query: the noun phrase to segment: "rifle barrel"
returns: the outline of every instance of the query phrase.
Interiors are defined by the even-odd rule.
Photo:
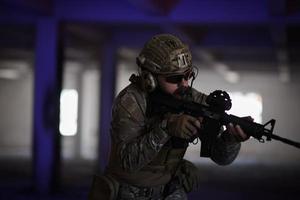
[[[282,142],[293,146],[297,148],[300,148],[300,143],[298,142],[293,141],[279,136],[274,134],[272,134],[271,137],[272,139],[277,140]]]

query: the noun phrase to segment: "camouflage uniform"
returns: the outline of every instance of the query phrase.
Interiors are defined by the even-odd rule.
[[[147,117],[147,93],[142,90],[137,83],[132,83],[119,93],[113,105],[111,131],[112,145],[109,164],[107,169],[107,173],[114,177],[121,183],[119,199],[151,199],[151,195],[147,193],[147,188],[154,188],[158,196],[152,199],[158,199],[163,197],[163,193],[166,185],[173,181],[180,179],[174,189],[169,191],[165,196],[172,195],[175,197],[168,197],[165,199],[187,199],[184,190],[189,191],[193,188],[188,188],[185,186],[195,187],[196,182],[191,184],[192,181],[186,180],[186,185],[181,177],[187,177],[189,174],[194,173],[193,179],[200,177],[199,176],[192,164],[182,159],[186,151],[187,145],[179,145],[174,144],[174,140],[161,125],[162,120],[161,116],[150,118]],[[216,140],[212,154],[211,159],[221,165],[230,164],[235,158],[239,152],[240,146],[230,134],[223,134]],[[192,100],[199,103],[204,103],[206,95],[197,91],[192,88]],[[192,170],[188,171],[187,163]],[[139,190],[146,190],[145,194]],[[121,186],[123,182],[127,186]],[[185,188],[181,185],[184,184]]]
[[[133,80],[131,84],[121,91],[115,100],[112,111],[111,136],[112,140],[110,158],[108,166],[106,170],[107,177],[102,179],[107,180],[113,178],[117,180],[118,184],[113,184],[108,188],[113,188],[113,185],[119,185],[117,199],[121,200],[128,199],[148,200],[153,199],[187,199],[186,193],[197,187],[201,175],[193,164],[183,159],[185,153],[189,143],[185,140],[171,135],[165,125],[165,114],[153,116],[148,112],[149,104],[149,96],[153,91],[158,90],[156,76],[158,75],[181,74],[192,68],[191,58],[191,54],[187,46],[174,36],[166,34],[162,34],[152,38],[144,47],[137,59],[137,63],[141,70],[137,79]],[[230,163],[234,160],[238,153],[241,145],[229,134],[221,134],[216,140],[212,149],[211,159],[222,166]],[[203,104],[205,103],[206,95],[197,91],[191,88],[187,100],[194,101]],[[101,184],[102,180],[97,182]]]

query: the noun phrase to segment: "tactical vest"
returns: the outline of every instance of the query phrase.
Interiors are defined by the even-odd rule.
[[[181,160],[182,160],[186,151],[188,144],[186,141],[179,138],[172,137],[163,147],[156,157],[151,161],[148,165],[141,169],[147,171],[147,170],[152,171],[155,173],[159,172],[172,174],[173,176],[176,171],[177,170]]]
[[[168,183],[174,175],[181,161],[182,161],[187,148],[188,144],[185,140],[178,138],[174,138],[172,137],[160,150],[154,158],[147,164],[140,169],[136,169],[130,172],[123,169],[119,159],[120,155],[118,149],[119,149],[119,145],[117,141],[112,141],[112,149],[111,147],[109,166],[108,164],[107,173],[108,173],[119,181],[139,186],[143,186],[147,187],[160,185]],[[137,114],[139,120],[143,123],[147,124],[148,119],[145,114],[147,106],[147,95],[145,92],[141,91],[137,84],[131,83],[124,92],[130,92],[135,98],[135,102],[137,107],[141,108]],[[201,102],[203,98],[202,95],[198,101]],[[133,113],[137,109],[130,108]],[[139,113],[141,109],[144,113]],[[117,104],[120,102],[116,101],[115,103]]]

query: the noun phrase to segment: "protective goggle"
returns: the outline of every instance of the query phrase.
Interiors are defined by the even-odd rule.
[[[189,70],[183,74],[172,75],[166,76],[165,75],[165,80],[166,82],[175,84],[180,83],[183,79],[187,81],[191,79],[191,78],[195,76],[195,74],[193,70]]]

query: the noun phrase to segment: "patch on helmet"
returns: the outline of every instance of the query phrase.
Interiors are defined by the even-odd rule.
[[[188,66],[188,54],[184,53],[180,54],[178,54],[177,57],[178,67],[180,68],[184,68]]]

